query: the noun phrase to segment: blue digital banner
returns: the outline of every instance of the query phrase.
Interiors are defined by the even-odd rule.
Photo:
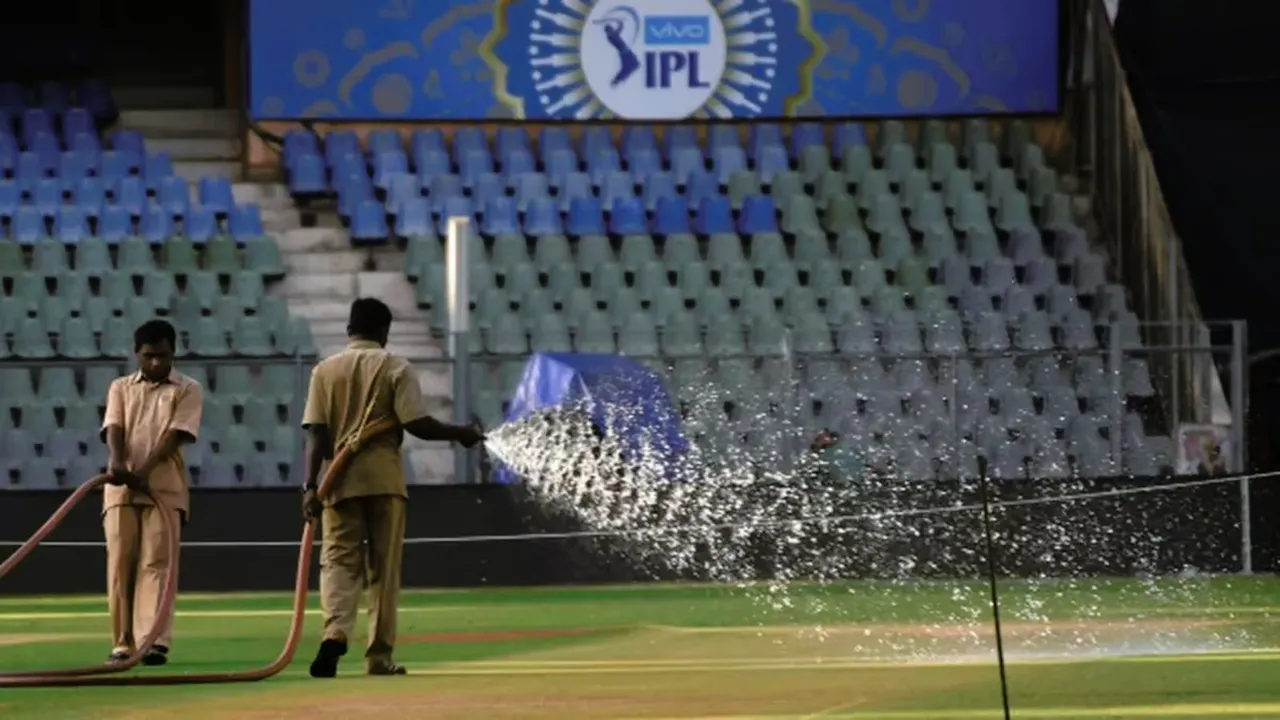
[[[309,118],[344,120],[652,120],[888,116],[1056,112],[1059,108],[1059,0],[470,0],[251,0],[251,114],[258,120]]]

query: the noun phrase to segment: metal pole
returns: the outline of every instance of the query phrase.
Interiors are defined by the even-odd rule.
[[[453,391],[452,420],[455,424],[466,425],[471,424],[469,339],[470,321],[469,261],[471,222],[469,217],[450,217],[447,226],[446,269],[446,295],[449,318],[449,350],[452,361],[452,381]],[[472,482],[471,453],[460,446],[454,446],[454,483],[464,484]]]
[[[1109,400],[1109,414],[1111,424],[1110,441],[1112,457],[1117,464],[1123,463],[1124,404],[1121,399],[1124,395],[1122,372],[1123,357],[1118,323],[1113,322],[1108,333],[1108,370],[1111,381],[1111,396]]]
[[[1232,428],[1231,432],[1233,469],[1243,475],[1240,482],[1241,572],[1247,576],[1253,573],[1251,529],[1251,493],[1250,482],[1246,474],[1248,458],[1245,446],[1247,435],[1245,426],[1247,415],[1247,396],[1248,369],[1245,363],[1246,341],[1246,326],[1244,321],[1234,321],[1232,325],[1231,385]]]

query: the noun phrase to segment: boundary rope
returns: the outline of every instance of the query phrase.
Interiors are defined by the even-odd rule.
[[[467,544],[472,543],[636,537],[669,534],[699,533],[736,530],[749,531],[820,524],[839,524],[981,511],[984,503],[970,503],[832,516],[809,516],[783,520],[660,526],[649,528],[628,528],[506,534],[406,538],[405,545]],[[1210,486],[1280,478],[1280,471],[1264,472],[1070,494],[990,502],[992,510],[1060,503],[1064,504]],[[297,541],[182,541],[182,548],[297,548]],[[80,548],[105,548],[105,541],[47,541],[40,544],[45,547]],[[21,546],[24,541],[0,541],[0,548]]]

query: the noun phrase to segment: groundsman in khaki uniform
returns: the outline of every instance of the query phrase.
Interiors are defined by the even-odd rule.
[[[385,350],[392,318],[389,308],[377,299],[361,298],[352,303],[348,326],[349,344],[344,350],[320,362],[313,371],[302,422],[308,433],[303,507],[306,518],[320,517],[323,531],[320,590],[324,623],[323,640],[309,671],[313,677],[332,678],[353,634],[360,596],[366,580],[369,588],[369,638],[365,660],[368,675],[404,675],[405,669],[393,661],[407,498],[400,446],[405,432],[428,441],[454,441],[471,448],[485,439],[478,429],[441,423],[428,415],[416,373],[408,361]],[[315,495],[323,461],[333,458],[334,447],[360,431],[362,425],[393,416],[401,428],[369,440],[359,450],[344,477],[337,480],[322,504]]]

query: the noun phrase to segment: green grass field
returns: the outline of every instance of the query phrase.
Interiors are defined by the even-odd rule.
[[[792,586],[784,591],[693,585],[638,585],[601,588],[406,592],[397,657],[413,674],[402,678],[364,678],[358,653],[349,654],[336,681],[315,681],[305,675],[319,629],[315,612],[308,617],[308,637],[294,665],[280,677],[258,684],[192,687],[0,690],[0,718],[304,718],[323,717],[584,719],[589,718],[863,718],[964,719],[1002,716],[987,585],[975,583],[856,583],[834,586]],[[1003,582],[1002,589],[1013,713],[1018,718],[1280,718],[1280,624],[1280,580],[1219,578],[1157,581]],[[138,670],[147,673],[207,672],[260,666],[276,656],[286,631],[289,601],[284,595],[188,595],[181,597],[172,662],[168,668]],[[102,658],[109,648],[104,601],[96,597],[0,598],[0,671],[85,664]]]

